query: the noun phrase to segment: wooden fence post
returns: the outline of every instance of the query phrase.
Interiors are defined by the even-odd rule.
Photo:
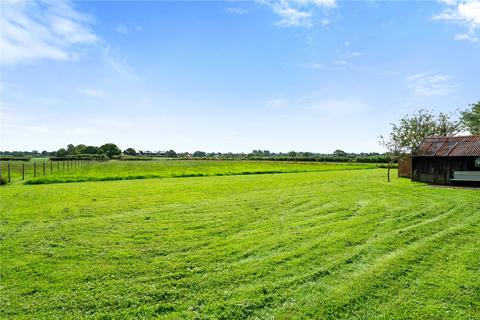
[[[34,163],[34,177],[36,177],[37,170],[37,166],[35,161]]]
[[[57,172],[60,171],[60,164],[58,160],[57,163]]]
[[[50,169],[52,175],[53,173],[53,163],[50,159]]]
[[[0,161],[0,180],[2,176],[2,161]]]
[[[11,182],[11,170],[10,159],[8,162],[8,182]]]
[[[25,164],[26,163],[22,162],[22,180],[25,180]]]
[[[43,161],[43,173],[44,177],[46,174],[46,163],[47,162]]]

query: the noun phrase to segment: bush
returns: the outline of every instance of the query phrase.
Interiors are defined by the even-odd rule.
[[[0,185],[6,185],[8,182],[6,178],[5,177],[1,177],[0,180]]]

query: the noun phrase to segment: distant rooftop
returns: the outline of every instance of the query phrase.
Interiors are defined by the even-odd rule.
[[[480,156],[480,135],[471,135],[473,136],[441,137],[431,137],[427,138],[422,141],[416,154],[416,156],[427,156],[450,157],[475,156]]]

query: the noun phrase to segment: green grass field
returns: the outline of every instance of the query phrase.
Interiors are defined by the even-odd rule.
[[[123,180],[174,177],[213,176],[252,174],[303,172],[338,170],[367,169],[376,168],[376,164],[295,162],[251,161],[223,161],[201,160],[168,160],[146,161],[117,161],[95,162],[90,165],[67,169],[62,162],[46,162],[45,176],[43,170],[44,159],[35,159],[26,164],[26,184],[33,184],[96,181]],[[22,182],[22,162],[16,161],[11,163],[13,182]],[[37,162],[37,177],[33,173],[33,162]],[[3,166],[5,176],[5,162]]]
[[[480,190],[439,188],[395,178],[390,184],[386,182],[384,169],[303,172],[286,174],[261,174],[34,185],[15,184],[0,188],[1,204],[1,266],[0,317],[31,319],[245,319],[480,319]],[[223,162],[217,164],[222,172],[235,172],[235,164]],[[173,172],[185,172],[186,168],[174,167]]]

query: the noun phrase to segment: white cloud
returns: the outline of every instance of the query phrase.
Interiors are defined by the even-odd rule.
[[[2,14],[0,39],[1,65],[10,65],[44,59],[57,60],[68,60],[76,57],[78,46],[96,43],[99,39],[92,30],[93,19],[89,16],[77,11],[71,2],[66,0],[61,0],[48,2],[44,1],[12,1],[6,0],[1,3]]]
[[[280,19],[276,23],[277,25],[286,27],[293,26],[300,26],[309,27],[315,24],[314,16],[320,8],[332,8],[336,6],[336,0],[282,0],[276,1],[260,0],[257,2],[271,7],[274,13],[278,15]],[[325,18],[318,20],[323,26],[330,24],[330,19]]]
[[[427,97],[432,96],[438,96],[447,95],[455,92],[456,86],[450,83],[450,77],[446,75],[439,74],[434,72],[423,72],[407,77],[407,89],[411,91],[415,96]]]
[[[280,16],[280,20],[278,21],[278,25],[287,26],[312,26],[311,20],[312,12],[303,11],[290,7],[285,7],[281,6],[281,7],[274,8],[275,13],[276,13]]]
[[[115,31],[118,33],[127,34],[131,31],[130,30],[126,25],[120,24],[116,26]]]
[[[115,29],[116,32],[121,34],[125,34],[125,35],[130,33],[133,31],[139,32],[144,30],[143,29],[142,27],[138,25],[134,26],[129,26],[124,24],[120,24],[116,26]]]
[[[478,42],[478,38],[474,36],[467,33],[462,33],[464,34],[456,34],[454,38],[454,40],[464,40],[474,42]]]
[[[230,7],[232,8],[227,8],[226,7],[225,12],[232,14],[241,15],[247,14],[248,12],[248,10],[243,8],[236,8]]]
[[[118,54],[108,45],[105,45],[101,48],[103,59],[107,65],[108,65],[124,79],[131,81],[137,81],[140,77],[133,68],[129,65],[127,61]]]
[[[447,5],[453,5],[457,4],[458,0],[440,0],[438,1]]]
[[[309,66],[309,67],[313,69],[324,69],[325,67],[325,65],[324,64],[316,63],[312,63],[307,65]]]
[[[300,67],[317,70],[338,71],[346,70],[348,68],[353,68],[345,61],[332,61],[332,62],[328,64],[317,63],[311,62],[313,63],[300,63],[298,64]]]
[[[343,54],[340,56],[346,59],[348,59],[358,57],[363,55],[363,53],[359,52],[348,52]]]
[[[349,69],[359,70],[362,69],[353,65],[352,60],[358,57],[363,55],[363,53],[357,52],[346,52],[338,56],[338,59],[334,60],[327,64],[317,63],[311,62],[313,63],[300,63],[299,66],[308,68],[313,69],[318,69],[334,71],[339,71]]]
[[[465,26],[467,29],[466,33],[457,34],[454,39],[457,40],[465,40],[475,42],[479,41],[476,35],[480,27],[480,0],[460,1],[444,0],[443,3],[447,5],[447,8],[442,12],[433,16],[433,20],[452,22]]]
[[[310,4],[315,5],[319,7],[335,7],[336,5],[336,0],[291,0],[288,2],[295,3],[302,5],[308,5]]]
[[[287,99],[283,98],[276,98],[278,99],[273,99],[266,102],[266,104],[267,108],[276,109],[282,109],[287,107],[289,103],[289,102]]]

